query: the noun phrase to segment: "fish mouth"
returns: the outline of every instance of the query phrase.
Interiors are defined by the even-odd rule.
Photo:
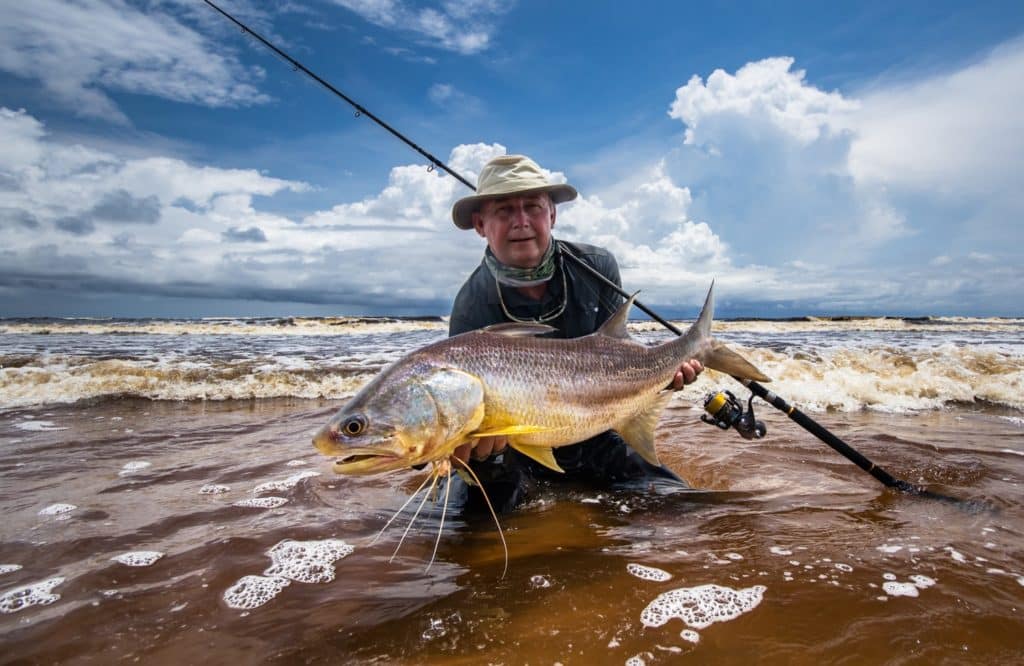
[[[332,471],[337,474],[367,474],[407,466],[399,457],[391,453],[373,449],[354,449],[347,452],[341,457],[335,460],[332,466]]]

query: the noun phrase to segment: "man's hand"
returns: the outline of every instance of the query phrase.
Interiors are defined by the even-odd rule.
[[[468,463],[471,456],[474,460],[483,461],[504,451],[508,443],[508,438],[505,436],[493,436],[491,437],[482,437],[473,442],[468,443],[458,446],[453,453],[452,458],[456,458],[464,463]]]
[[[703,370],[702,364],[696,358],[682,363],[679,369],[673,378],[671,386],[673,390],[680,390],[686,385],[694,382]]]

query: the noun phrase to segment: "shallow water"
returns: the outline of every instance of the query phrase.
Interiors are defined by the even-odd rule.
[[[507,574],[497,532],[487,519],[447,517],[436,559],[428,571],[440,511],[419,519],[395,559],[389,562],[411,510],[372,545],[372,538],[420,482],[415,471],[370,478],[336,478],[308,441],[340,402],[290,399],[212,402],[111,399],[6,410],[0,423],[0,565],[21,565],[0,577],[0,633],[4,662],[251,663],[261,661],[332,663],[585,663],[764,662],[777,663],[1001,663],[1018,661],[1024,650],[1024,424],[1020,410],[976,404],[900,414],[861,411],[817,413],[813,416],[894,475],[950,495],[990,502],[993,510],[976,510],[892,492],[765,405],[769,438],[753,443],[701,424],[691,391],[674,399],[658,430],[661,459],[703,492],[667,496],[646,492],[559,488],[502,521],[510,555]],[[644,626],[645,610],[661,593],[712,584],[736,591],[717,595],[721,603],[753,589],[733,607],[704,607],[724,614],[721,621],[697,628],[674,616],[660,626]],[[290,560],[278,547],[277,575],[261,605],[242,610],[230,591],[246,576],[261,576],[275,564],[268,552],[292,539]],[[234,506],[240,501],[275,496],[288,500],[276,508]],[[160,553],[130,566],[110,559],[139,551]],[[637,564],[670,574],[637,577]],[[49,581],[33,594],[22,588]],[[279,487],[253,491],[271,481]]]

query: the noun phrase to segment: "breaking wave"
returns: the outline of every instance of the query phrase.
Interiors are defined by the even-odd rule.
[[[327,318],[162,320],[0,320],[0,409],[121,397],[179,401],[269,399],[273,398],[346,399],[389,363],[413,349],[444,337],[447,323],[440,317],[407,319],[385,318]],[[715,335],[741,352],[774,379],[771,389],[809,411],[866,409],[893,412],[936,409],[955,404],[979,404],[1024,410],[1024,319],[918,318],[806,319],[715,322]],[[707,391],[720,388],[742,389],[729,379],[708,371],[680,397],[698,402]],[[652,324],[635,322],[630,326],[637,338],[650,345],[662,341],[667,334]]]

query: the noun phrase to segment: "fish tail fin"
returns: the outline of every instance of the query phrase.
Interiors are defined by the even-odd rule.
[[[708,368],[739,378],[768,382],[769,378],[745,358],[711,336],[711,326],[714,315],[714,282],[712,282],[701,311],[697,319],[683,337],[692,348],[701,350],[697,357]]]
[[[738,378],[765,382],[772,381],[755,366],[739,354],[716,340],[712,340],[710,350],[704,354],[701,360],[706,367]]]

